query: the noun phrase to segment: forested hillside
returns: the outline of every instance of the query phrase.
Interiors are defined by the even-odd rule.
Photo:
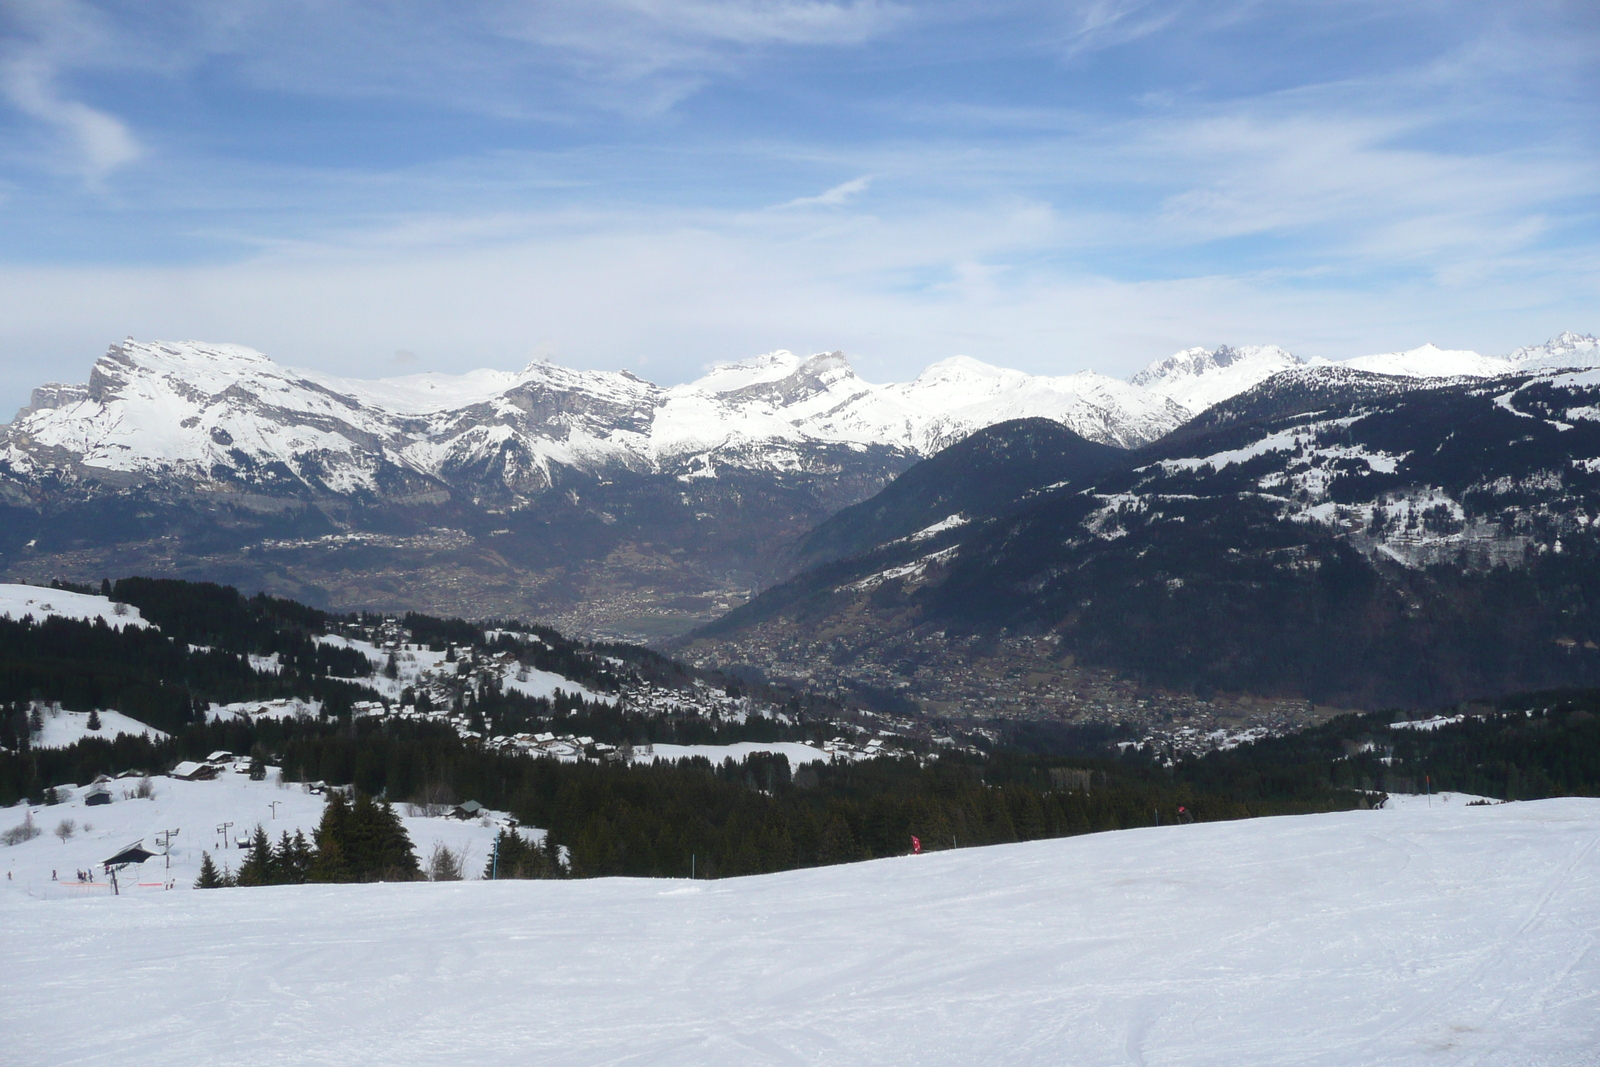
[[[1065,662],[1106,671],[1147,693],[1240,694],[1348,708],[1445,704],[1555,686],[1600,684],[1600,422],[1593,418],[1600,390],[1593,372],[1545,372],[1471,381],[1395,379],[1338,368],[1301,368],[1268,380],[1086,482],[1020,495],[990,522],[949,523],[919,539],[881,543],[771,589],[701,631],[690,650],[703,661],[749,661],[775,671],[814,661],[825,678],[906,676],[937,700],[941,673],[923,681],[917,664],[969,643],[1021,637],[1041,649],[1025,672],[1045,673]],[[981,485],[998,479],[986,468],[965,475]]]
[[[385,680],[354,643],[326,645],[311,639],[363,626],[360,617],[338,617],[216,586],[126,579],[111,589],[155,625],[114,629],[103,621],[0,620],[5,709],[0,737],[0,804],[48,803],[53,788],[132,771],[155,775],[222,749],[279,769],[283,780],[353,787],[356,796],[435,805],[472,799],[549,832],[545,849],[519,856],[511,844],[506,874],[546,877],[620,874],[658,876],[746,874],[904,853],[916,838],[928,850],[1069,835],[1188,819],[1211,820],[1365,807],[1387,792],[1449,789],[1515,799],[1600,792],[1600,691],[1539,694],[1415,723],[1404,715],[1347,716],[1317,728],[1191,759],[1176,759],[1158,743],[1130,745],[1125,733],[1101,728],[974,724],[963,746],[920,740],[913,730],[877,759],[870,750],[794,763],[777,751],[638,762],[619,757],[654,744],[801,741],[817,746],[829,733],[858,731],[844,706],[768,683],[764,697],[784,697],[782,715],[705,713],[567,696],[535,697],[481,683],[482,666],[507,656],[562,669],[600,691],[697,693],[697,671],[639,648],[583,645],[550,631],[415,616],[365,622],[401,636],[399,648],[438,643],[457,656],[463,708],[458,718],[395,715],[374,687]],[[32,746],[29,719],[43,703],[144,713],[171,736],[88,737],[62,749]],[[597,747],[568,759],[503,746],[462,722],[475,719],[507,730],[527,725],[585,732]],[[212,702],[282,694],[323,700],[316,716],[213,719],[200,713]]]

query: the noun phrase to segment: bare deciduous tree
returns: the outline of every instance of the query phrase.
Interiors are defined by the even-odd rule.
[[[42,831],[34,824],[31,811],[26,811],[22,823],[0,834],[0,840],[9,847],[39,837]]]
[[[442,842],[434,841],[425,869],[426,875],[430,881],[451,881],[462,880],[466,850],[465,846],[458,850],[452,850]]]

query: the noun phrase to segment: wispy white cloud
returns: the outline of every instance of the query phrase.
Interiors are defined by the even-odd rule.
[[[139,158],[141,146],[123,122],[116,117],[78,101],[63,98],[54,82],[54,73],[46,62],[32,58],[7,62],[0,69],[0,92],[9,103],[23,113],[56,128],[66,143],[68,156],[73,166],[90,179],[102,179],[116,169]]]
[[[1064,43],[1069,53],[1127,43],[1163,30],[1182,17],[1189,5],[1181,0],[1081,0],[1066,7],[1067,33]]]
[[[16,111],[52,131],[55,137],[48,155],[56,168],[78,173],[93,184],[142,155],[142,147],[123,119],[72,97],[61,86],[62,67],[104,46],[104,23],[93,9],[73,0],[17,0],[2,24],[9,32],[0,52],[0,99]]]
[[[1346,356],[1429,341],[1495,351],[1569,327],[1592,331],[1600,294],[1599,192],[1590,49],[1556,42],[1551,22],[1473,24],[1416,63],[1346,64],[1274,53],[1268,15],[1362,20],[1427,9],[1430,3],[1111,0],[1057,5],[726,0],[383,1],[199,0],[161,20],[114,0],[26,0],[48,12],[0,45],[3,103],[33,129],[49,131],[82,175],[116,176],[119,205],[93,216],[94,246],[136,247],[150,234],[204,262],[61,266],[53,215],[32,264],[10,227],[9,266],[0,267],[0,351],[37,354],[36,367],[89,360],[112,336],[196,336],[250,342],[283,358],[352,373],[382,373],[405,350],[438,367],[517,363],[534,350],[585,365],[635,365],[643,354],[667,381],[707,362],[776,347],[849,349],[878,377],[899,377],[954,351],[1048,372],[1091,366],[1119,374],[1189,343],[1276,341],[1308,355]],[[198,70],[252,105],[241,129],[189,131],[155,109],[134,112],[83,72],[132,71],[192,95]],[[1245,35],[1215,68],[1259,62],[1280,72],[1213,91],[1158,71],[1169,60],[1192,71],[1235,23]],[[11,166],[12,201],[77,215]],[[259,132],[292,159],[239,148]],[[142,139],[162,149],[129,168]]]
[[[834,186],[817,195],[795,198],[779,206],[783,208],[828,207],[839,207],[854,201],[867,191],[872,182],[872,175],[864,175]]]

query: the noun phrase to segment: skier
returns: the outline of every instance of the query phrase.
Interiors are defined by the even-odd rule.
[[[1181,805],[1177,808],[1178,820],[1182,825],[1194,822],[1192,815],[1185,806]]]

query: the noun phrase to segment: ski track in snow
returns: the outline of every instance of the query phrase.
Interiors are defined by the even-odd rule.
[[[284,887],[41,902],[9,884],[0,896],[0,931],[8,962],[0,981],[9,1064],[895,1064],[1400,1064],[1571,1065],[1600,1063],[1600,958],[1592,951],[1600,910],[1600,800],[1568,799],[1471,808],[1437,799],[1396,798],[1395,809],[1137,830],[713,882],[628,880]]]

